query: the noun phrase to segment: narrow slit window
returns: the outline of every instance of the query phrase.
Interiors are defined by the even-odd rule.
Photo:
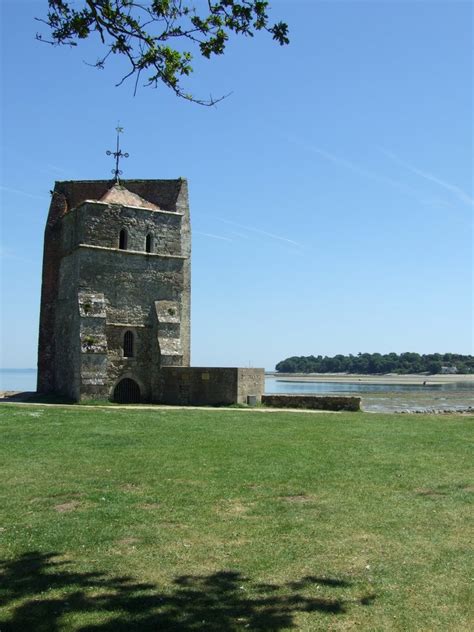
[[[130,331],[126,331],[124,335],[123,348],[123,353],[124,357],[133,357],[134,355],[134,337],[132,332]]]
[[[151,234],[149,232],[146,237],[146,251],[147,253],[151,253],[153,248],[153,238]]]
[[[126,230],[122,229],[119,234],[119,249],[126,250],[127,250],[128,244],[128,234]]]

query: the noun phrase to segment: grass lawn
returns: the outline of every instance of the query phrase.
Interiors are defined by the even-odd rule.
[[[135,631],[334,630],[473,630],[471,526],[473,417],[440,415],[315,414],[237,410],[162,410],[6,405],[0,406],[0,556],[0,631]]]

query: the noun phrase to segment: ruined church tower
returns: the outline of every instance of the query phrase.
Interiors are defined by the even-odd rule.
[[[188,367],[190,363],[190,263],[191,245],[187,180],[72,181],[57,182],[54,189],[45,231],[38,362],[38,392],[56,393],[74,400],[93,398],[120,401],[153,401],[162,367]]]

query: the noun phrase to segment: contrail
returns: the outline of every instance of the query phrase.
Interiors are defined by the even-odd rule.
[[[409,164],[391,152],[383,149],[380,150],[395,162],[404,167],[413,173],[421,177],[438,185],[447,190],[457,197],[461,201],[472,206],[474,203],[474,199],[460,188],[439,178],[428,172],[423,171]]]
[[[67,175],[67,176],[71,177],[71,172],[62,168],[51,164],[47,164],[46,166],[51,170],[61,174]]]
[[[329,161],[342,166],[366,178],[383,183],[385,183],[416,197],[418,200],[420,197],[420,193],[395,180],[360,167],[356,164],[322,149],[314,145],[308,144],[292,136],[285,136],[292,143],[302,147],[308,151],[315,153]]]
[[[19,261],[30,264],[37,264],[39,260],[34,260],[22,257],[15,254],[10,250],[0,246],[0,259],[10,259]]]
[[[248,226],[235,222],[221,218],[217,218],[219,221],[253,232],[266,236],[270,238],[278,240],[291,244],[300,248],[304,248],[303,245],[295,241],[257,228]]]
[[[207,233],[198,231],[193,231],[193,234],[197,234],[211,238],[232,242],[233,242],[233,240],[227,237],[216,235],[211,233]]]
[[[48,198],[46,197],[36,195],[25,191],[7,187],[0,185],[0,190],[10,193],[21,195],[31,198],[35,199],[44,200],[48,200]]]

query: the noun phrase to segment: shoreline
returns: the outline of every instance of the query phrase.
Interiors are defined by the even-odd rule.
[[[421,385],[425,384],[427,386],[441,384],[468,384],[474,386],[474,374],[438,374],[434,375],[416,374],[390,374],[378,375],[329,373],[319,374],[314,373],[308,374],[304,373],[286,373],[266,372],[265,377],[274,379],[280,382],[322,382],[376,384],[397,385]]]

